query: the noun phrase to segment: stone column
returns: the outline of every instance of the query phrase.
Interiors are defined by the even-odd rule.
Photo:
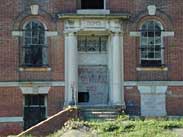
[[[115,33],[113,34],[112,35],[111,43],[112,49],[112,88],[111,101],[112,105],[121,105],[123,104],[122,89],[122,68],[121,66],[122,62],[122,58],[121,54],[122,50],[121,47],[122,41],[120,33]]]
[[[78,82],[78,54],[77,43],[77,39],[76,35],[72,32],[73,33],[68,33],[66,37],[65,38],[66,42],[64,43],[66,44],[65,46],[66,50],[65,48],[66,55],[65,64],[66,65],[65,70],[66,75],[65,75],[66,87],[65,92],[67,92],[65,97],[65,104],[67,105],[76,103],[75,101],[77,100]]]

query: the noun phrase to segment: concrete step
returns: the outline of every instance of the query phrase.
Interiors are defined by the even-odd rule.
[[[122,111],[121,107],[107,106],[95,106],[91,107],[93,106],[88,107],[84,106],[85,107],[80,107],[80,115],[82,119],[87,120],[113,120],[117,118],[123,111]]]
[[[106,116],[111,117],[117,116],[121,113],[114,113],[102,114],[103,113],[100,114],[87,112],[82,112],[83,115],[88,117],[88,116],[101,117],[108,117]]]

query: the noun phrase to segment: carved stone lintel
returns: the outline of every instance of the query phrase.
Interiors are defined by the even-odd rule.
[[[48,94],[50,87],[43,87],[33,86],[31,87],[20,87],[22,91],[23,94]]]

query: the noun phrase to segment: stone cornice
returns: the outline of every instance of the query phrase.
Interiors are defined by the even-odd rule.
[[[45,82],[37,81],[31,81],[29,82],[0,82],[0,87],[31,87],[32,85],[36,85],[45,87],[46,86],[57,87],[61,87],[65,86],[65,81],[43,81]]]
[[[183,81],[124,81],[124,86],[183,86]]]
[[[126,13],[125,13],[113,14],[115,13],[105,15],[99,14],[94,15],[88,14],[79,14],[71,13],[67,13],[65,14],[57,14],[58,18],[61,19],[128,19],[130,18],[130,14]]]

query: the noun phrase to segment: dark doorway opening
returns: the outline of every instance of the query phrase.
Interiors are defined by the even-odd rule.
[[[79,92],[78,95],[78,103],[82,103],[89,102],[89,92]]]
[[[46,119],[46,112],[45,99],[45,95],[25,95],[24,113],[24,130],[25,130],[33,126]]]
[[[104,9],[104,0],[81,0],[81,9]]]

